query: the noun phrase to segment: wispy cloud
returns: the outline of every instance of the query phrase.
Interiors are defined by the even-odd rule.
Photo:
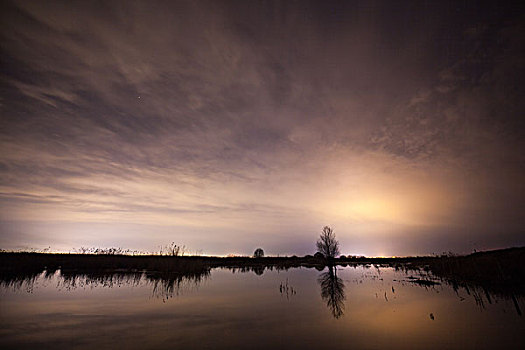
[[[232,2],[110,3],[11,2],[2,4],[2,88],[0,136],[0,204],[2,222],[26,222],[25,231],[42,232],[37,226],[63,223],[69,229],[51,239],[72,245],[86,224],[113,226],[114,237],[133,231],[132,241],[148,247],[148,230],[161,226],[158,240],[188,239],[185,243],[214,253],[226,253],[224,240],[244,237],[239,249],[248,249],[262,234],[278,252],[279,236],[283,242],[329,223],[337,224],[339,235],[354,245],[358,236],[370,247],[385,239],[380,232],[391,232],[391,237],[405,237],[403,232],[411,232],[414,250],[427,251],[430,246],[415,232],[452,232],[465,238],[475,228],[496,236],[502,222],[513,232],[523,225],[523,155],[516,150],[523,148],[522,52],[519,39],[522,26],[503,10],[490,16],[508,16],[511,20],[494,27],[476,26],[477,18],[450,17],[446,6],[431,5],[414,9],[427,21],[415,21],[401,9],[393,16],[388,2],[373,9],[346,3],[335,10],[333,4],[249,4]],[[108,241],[107,229],[91,236],[94,244]],[[12,246],[16,241],[11,230],[2,240]],[[311,237],[306,235],[296,244],[306,248]],[[29,244],[35,236],[21,236],[20,244]]]

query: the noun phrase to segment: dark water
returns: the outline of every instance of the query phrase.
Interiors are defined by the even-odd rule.
[[[177,278],[144,274],[78,274],[44,273],[17,279],[3,280],[1,291],[0,348],[27,349],[60,348],[104,349],[109,348],[132,349],[235,349],[239,348],[282,349],[466,349],[525,348],[525,317],[520,315],[525,305],[523,298],[491,295],[475,289],[455,289],[445,283],[433,284],[430,277],[383,268],[357,266],[318,271],[314,269],[300,268],[277,271],[243,271],[228,269],[214,269],[207,275]]]

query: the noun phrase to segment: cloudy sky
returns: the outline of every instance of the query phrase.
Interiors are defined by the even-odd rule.
[[[333,226],[344,254],[397,255],[457,252],[525,245],[524,11],[521,2],[397,1],[100,1],[2,1],[0,32],[0,249],[46,248],[67,251],[81,246],[118,247],[151,251],[173,241],[201,254],[250,254],[259,246],[268,254],[313,254],[316,240],[324,224]]]

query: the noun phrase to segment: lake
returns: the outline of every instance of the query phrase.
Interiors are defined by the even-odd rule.
[[[525,348],[525,318],[520,314],[525,305],[523,297],[495,295],[474,288],[454,287],[423,272],[405,271],[371,265],[354,265],[335,269],[293,268],[285,270],[216,268],[202,275],[169,277],[143,273],[102,273],[92,274],[52,272],[8,279],[1,284],[0,349],[68,348],[89,349],[119,348],[124,349],[235,349],[239,348],[264,349],[408,349],[466,349]]]

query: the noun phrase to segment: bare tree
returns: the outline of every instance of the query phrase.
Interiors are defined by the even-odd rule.
[[[325,226],[322,231],[319,239],[316,244],[317,246],[317,251],[322,254],[327,258],[334,258],[340,254],[339,247],[339,242],[335,238],[335,234],[333,233],[333,229],[328,226]]]
[[[257,248],[254,252],[253,257],[256,258],[260,258],[264,257],[264,252],[262,248]]]

